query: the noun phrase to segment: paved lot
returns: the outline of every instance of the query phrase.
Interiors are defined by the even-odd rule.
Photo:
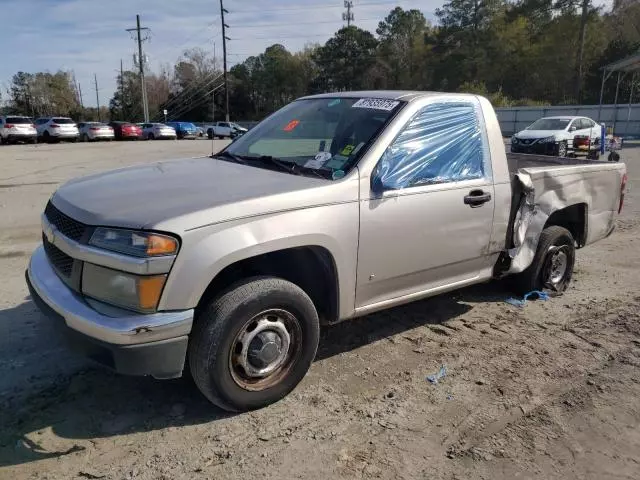
[[[502,302],[509,294],[505,285],[490,283],[324,329],[316,363],[299,388],[283,402],[257,412],[230,417],[210,406],[187,380],[162,381],[117,376],[67,352],[28,297],[23,277],[28,255],[40,238],[39,216],[49,196],[60,183],[72,177],[143,162],[204,155],[211,151],[211,141],[196,141],[24,146],[0,147],[0,455],[0,478],[24,479],[121,478],[159,479],[305,478],[312,479],[391,478],[395,479],[638,478],[640,467],[640,287],[640,196],[634,187],[640,183],[640,147],[623,151],[630,172],[627,203],[614,236],[579,252],[575,280],[569,293],[545,303],[530,303],[521,311]],[[446,363],[448,375],[435,387],[424,379]]]

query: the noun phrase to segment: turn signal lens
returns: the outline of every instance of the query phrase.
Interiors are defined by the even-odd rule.
[[[156,308],[167,276],[161,275],[163,276],[139,277],[137,284],[137,290],[139,303],[139,307],[144,310],[151,310]]]
[[[147,237],[147,255],[152,256],[166,255],[170,255],[176,253],[177,249],[177,241],[173,238],[161,235],[152,234]]]

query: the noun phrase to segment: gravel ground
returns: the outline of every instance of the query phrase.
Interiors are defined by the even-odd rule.
[[[45,319],[29,300],[23,277],[28,255],[40,239],[39,215],[54,188],[68,178],[121,166],[167,158],[192,157],[210,152],[210,141],[185,141],[0,147],[0,267],[3,274],[0,287],[0,479],[188,479],[281,478],[486,479],[627,479],[638,478],[640,467],[640,287],[640,196],[634,189],[640,180],[640,147],[622,151],[630,172],[627,201],[616,232],[609,238],[579,252],[573,286],[564,296],[545,302],[530,302],[522,310],[503,303],[509,295],[507,282],[477,286],[323,329],[317,360],[301,385],[283,401],[263,410],[241,415],[228,415],[209,405],[188,380],[163,381],[117,376],[66,351]],[[448,374],[435,386],[424,380],[445,364]]]

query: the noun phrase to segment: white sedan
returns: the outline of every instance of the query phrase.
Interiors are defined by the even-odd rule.
[[[171,127],[161,123],[144,123],[140,125],[143,130],[143,138],[148,140],[159,139],[176,139],[177,135],[175,129]]]
[[[114,139],[114,132],[113,128],[105,124],[98,122],[80,122],[78,125],[80,136],[80,140],[84,142],[91,141],[105,140],[110,141]]]
[[[590,158],[598,159],[602,132],[602,126],[591,119],[586,117],[562,116],[541,118],[523,130],[516,133],[511,140],[511,151],[515,153],[527,153],[551,155],[556,155],[562,157],[579,153],[578,138],[586,144],[585,151]]]

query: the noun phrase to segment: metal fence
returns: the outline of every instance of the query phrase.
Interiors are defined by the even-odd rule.
[[[640,104],[622,105],[601,105],[558,106],[538,107],[520,107],[498,108],[496,110],[499,122],[504,135],[511,135],[522,130],[539,118],[549,116],[583,116],[591,118],[596,122],[603,123],[608,127],[613,127],[616,135],[633,138],[640,137]]]

